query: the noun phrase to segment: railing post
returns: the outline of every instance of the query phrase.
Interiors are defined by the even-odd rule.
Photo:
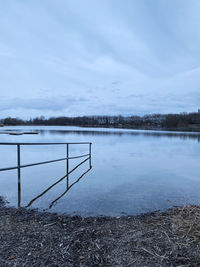
[[[89,167],[92,168],[91,159],[91,143],[89,143]]]
[[[20,146],[18,143],[17,148],[17,158],[18,174],[18,208],[22,207],[21,206],[21,171],[20,166],[21,162],[20,155]]]
[[[67,145],[67,159],[66,164],[67,162],[66,166],[67,178],[67,190],[69,186],[69,174],[68,176],[69,170],[69,158],[68,160],[69,156],[69,144],[67,143],[66,147]]]

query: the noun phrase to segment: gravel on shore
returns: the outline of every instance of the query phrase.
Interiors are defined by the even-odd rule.
[[[59,215],[50,213],[24,209],[25,208],[18,209],[6,207],[0,198],[0,266],[63,266],[67,267],[74,266],[173,266],[200,266],[200,206],[189,206],[179,207],[171,209],[166,212],[156,212],[135,216],[113,217],[91,217],[85,218],[78,216]]]

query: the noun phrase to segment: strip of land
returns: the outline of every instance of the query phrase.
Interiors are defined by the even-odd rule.
[[[122,115],[114,116],[98,116],[66,117],[54,117],[46,118],[43,116],[27,120],[23,120],[18,118],[14,118],[8,117],[9,118],[0,119],[0,126],[13,126],[17,125],[30,126],[36,126],[40,125],[45,126],[70,126],[93,127],[118,128],[144,130],[153,130],[176,131],[183,131],[200,132],[200,110],[197,112],[188,113],[184,112],[179,114],[152,114],[141,116],[136,115],[128,116],[120,116]]]
[[[200,207],[196,206],[177,207],[166,212],[157,212],[136,216],[114,217],[95,217],[83,218],[79,216],[68,216],[36,211],[34,210],[18,209],[6,207],[1,198],[0,203],[0,266],[110,266],[200,266]]]

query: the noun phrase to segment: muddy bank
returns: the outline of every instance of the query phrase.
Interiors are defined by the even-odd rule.
[[[196,206],[177,208],[161,213],[157,212],[138,216],[132,216],[109,218],[111,217],[84,218],[77,216],[71,217],[48,213],[43,213],[31,210],[8,208],[4,206],[0,199],[0,266],[200,266],[200,207]]]

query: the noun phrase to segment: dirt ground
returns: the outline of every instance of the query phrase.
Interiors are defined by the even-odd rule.
[[[179,208],[175,208],[162,213],[158,212],[136,216],[114,217],[92,217],[84,218],[77,216],[60,216],[56,214],[39,212],[34,210],[18,209],[5,207],[2,200],[0,200],[0,266],[60,266],[68,267],[73,266],[160,266],[200,266],[200,207],[196,206],[188,206]]]

